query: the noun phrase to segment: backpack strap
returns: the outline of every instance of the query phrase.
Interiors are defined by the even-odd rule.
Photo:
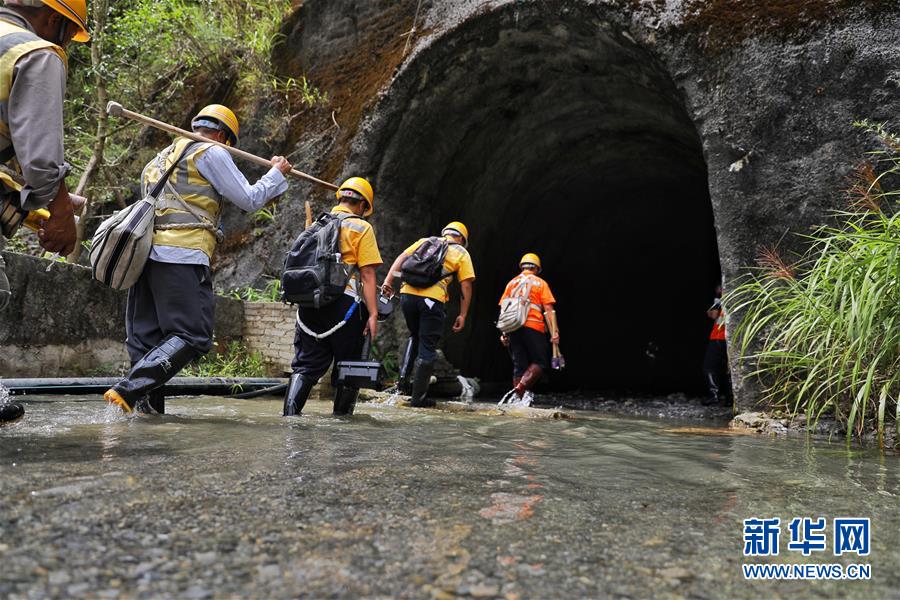
[[[442,250],[440,257],[442,269],[443,273],[443,265],[447,255],[448,250],[451,245],[461,245],[450,241],[445,238],[439,238],[442,243],[444,247]],[[441,282],[446,279],[451,279],[456,272],[450,272],[442,276],[435,285],[437,285]]]
[[[154,200],[158,199],[163,189],[168,183],[171,176],[181,161],[187,154],[191,147],[197,143],[193,143],[189,143],[184,149],[181,154],[167,170],[163,171],[161,167],[160,171],[164,173],[163,174],[160,180],[154,185],[149,194]],[[167,156],[175,149],[173,144],[169,149],[168,153],[164,152],[157,156],[158,160],[162,159],[162,167],[164,164],[163,153]]]
[[[350,269],[347,271],[348,281],[356,281],[356,285],[352,285],[356,295],[352,295],[359,302],[364,297],[360,290],[363,286],[362,277],[354,278],[360,271],[358,264],[351,265],[343,264]],[[338,220],[338,236],[340,236],[340,228],[343,227],[345,221],[349,219],[359,219],[366,222],[361,216],[353,214],[343,213],[333,214],[335,213],[323,213],[323,216],[328,216]],[[349,291],[345,294],[350,295]]]
[[[224,240],[224,236],[219,229],[219,225],[223,211],[219,210],[218,218],[212,219],[210,215],[193,207],[184,200],[171,184],[170,177],[175,168],[182,162],[192,148],[200,142],[192,142],[187,145],[184,150],[169,170],[161,182],[164,186],[166,193],[166,199],[172,202],[165,202],[157,196],[157,209],[161,208],[160,203],[166,208],[182,209],[183,213],[172,213],[156,217],[155,230],[192,229],[202,229],[214,234],[219,244]],[[158,167],[161,171],[166,158],[162,153],[157,156]]]
[[[519,292],[519,291],[527,286],[528,293],[527,299],[531,307],[539,312],[543,313],[543,307],[540,305],[530,301],[530,292],[534,283],[531,281],[532,275],[519,275],[520,281],[513,290],[510,297],[522,297]]]

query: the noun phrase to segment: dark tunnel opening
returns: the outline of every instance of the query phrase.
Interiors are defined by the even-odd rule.
[[[460,335],[444,336],[445,355],[466,374],[495,382],[510,380],[510,361],[494,327],[498,300],[506,282],[518,273],[517,261],[524,252],[537,252],[544,261],[544,274],[555,294],[567,369],[551,377],[553,388],[659,393],[703,391],[702,359],[711,324],[705,315],[721,273],[702,143],[670,77],[649,54],[625,35],[586,19],[552,23],[538,17],[516,21],[516,26],[449,42],[446,55],[434,57],[422,77],[430,78],[430,86],[417,85],[392,146],[414,142],[403,137],[419,135],[415,152],[396,152],[388,175],[383,169],[378,179],[405,178],[405,189],[395,193],[408,200],[401,228],[417,235],[438,231],[448,220],[463,220],[471,230],[470,248],[478,275],[469,328]],[[456,316],[456,297],[449,313]]]

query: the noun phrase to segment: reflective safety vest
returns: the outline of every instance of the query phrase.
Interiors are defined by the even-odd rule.
[[[48,49],[56,52],[67,67],[67,57],[65,51],[60,47],[43,39],[26,29],[0,19],[0,163],[6,164],[18,172],[18,166],[14,159],[15,153],[8,123],[8,103],[13,82],[13,75],[16,64],[21,58],[30,53],[39,50]],[[16,189],[21,189],[20,185],[12,183],[11,179],[4,174],[0,174],[0,179],[10,187]]]
[[[148,164],[142,177],[145,195],[182,153],[187,145],[193,144],[172,174],[166,187],[158,199],[156,207],[156,227],[173,225],[181,228],[157,229],[154,233],[152,244],[200,250],[212,259],[217,241],[215,232],[218,226],[222,197],[197,169],[196,160],[214,145],[194,142],[185,138],[180,138]],[[201,223],[196,227],[189,227]]]

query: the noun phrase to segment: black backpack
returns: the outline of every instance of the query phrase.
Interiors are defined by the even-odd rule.
[[[413,287],[421,289],[431,287],[449,275],[443,272],[444,261],[449,247],[448,239],[437,237],[430,237],[423,242],[403,264],[401,268],[403,282]]]
[[[320,216],[298,236],[286,256],[281,281],[283,302],[297,304],[303,308],[319,308],[332,303],[343,294],[355,267],[345,264],[342,260],[340,245],[340,236],[341,224],[345,218],[361,218],[354,215],[336,215],[327,213]]]

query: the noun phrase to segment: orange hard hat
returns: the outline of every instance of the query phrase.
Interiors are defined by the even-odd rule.
[[[86,0],[5,0],[4,5],[11,6],[38,7],[45,5],[59,13],[78,26],[78,31],[72,39],[77,42],[88,42],[91,38],[88,29],[87,23],[88,17]]]

